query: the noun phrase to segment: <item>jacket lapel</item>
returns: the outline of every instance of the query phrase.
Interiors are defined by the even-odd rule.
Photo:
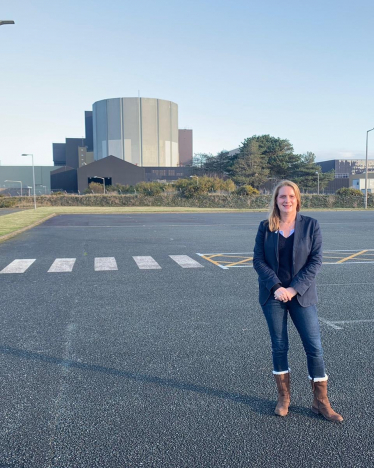
[[[292,276],[294,276],[295,254],[296,256],[296,247],[298,244],[299,239],[302,234],[301,225],[302,217],[298,212],[296,215],[295,225],[294,232],[293,252],[292,257]]]
[[[275,253],[275,257],[277,262],[277,266],[279,267],[279,252],[278,248],[279,240],[279,230],[278,230],[272,233],[272,235],[273,245]]]

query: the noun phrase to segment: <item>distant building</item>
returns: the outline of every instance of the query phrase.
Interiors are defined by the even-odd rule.
[[[16,195],[20,194],[21,184],[22,182],[22,195],[28,195],[29,191],[28,187],[32,187],[30,188],[32,194],[33,179],[32,166],[6,166],[0,165],[0,193],[7,194]],[[51,189],[50,180],[50,173],[56,169],[54,166],[34,166],[35,176],[35,187],[37,196],[45,193],[49,194]],[[7,180],[11,182],[6,182]]]
[[[328,172],[334,169],[335,173],[335,178],[347,178],[354,174],[360,174],[365,173],[366,169],[366,159],[335,159],[315,163],[322,167],[322,172]],[[374,172],[374,160],[368,160],[368,173]]]
[[[365,174],[354,174],[356,175],[351,175],[349,178],[350,184],[349,184],[351,188],[357,189],[364,193],[365,193]],[[368,193],[374,193],[374,172],[370,173],[369,171],[368,173],[367,188]]]
[[[178,133],[178,105],[172,102],[160,99],[140,98],[117,98],[98,101],[93,104],[93,139],[94,159],[99,160],[111,155],[140,167],[148,166],[175,167],[179,165]]]
[[[192,166],[193,160],[193,131],[190,129],[179,129],[179,166]]]
[[[138,181],[140,172],[131,170],[131,165],[146,169],[142,172],[144,181],[171,181],[192,175],[193,145],[193,132],[189,129],[178,129],[178,107],[176,103],[159,99],[140,98],[117,98],[98,101],[93,104],[93,111],[85,111],[85,138],[66,138],[64,143],[53,143],[53,160],[56,168],[51,175],[51,190],[65,190],[69,192],[79,192],[87,183],[82,178],[92,179],[92,172],[103,171],[96,176],[108,178],[108,184],[135,185]],[[129,164],[124,166],[115,166],[112,156]],[[104,159],[104,165],[91,165]],[[118,177],[113,171],[115,167],[120,171]],[[92,167],[83,170],[87,165]],[[126,170],[129,177],[125,176]]]

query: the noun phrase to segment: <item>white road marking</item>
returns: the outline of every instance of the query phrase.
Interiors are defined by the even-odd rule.
[[[77,258],[57,258],[53,263],[49,269],[48,272],[71,272],[73,269],[76,259]]]
[[[202,265],[190,257],[186,255],[170,255],[168,256],[177,263],[183,268],[204,268],[203,265]]]
[[[97,257],[95,258],[94,267],[95,271],[113,271],[118,270],[117,264],[115,258],[113,257]]]
[[[374,319],[366,319],[346,320],[330,321],[323,318],[319,317],[319,320],[329,326],[330,326],[335,329],[340,330],[344,328],[338,325],[362,323],[373,323]]]
[[[16,259],[12,262],[0,272],[1,274],[16,273],[23,273],[34,263],[36,259]]]
[[[135,261],[139,268],[140,269],[161,269],[161,266],[150,256],[133,256],[134,261]]]
[[[359,319],[355,320],[349,320],[335,321],[332,323],[337,324],[346,324],[357,323],[361,323],[374,322],[374,319]]]
[[[334,324],[336,323],[327,320],[321,317],[319,317],[319,320],[329,326],[330,326],[335,329],[339,330],[343,329],[343,328],[336,325]]]

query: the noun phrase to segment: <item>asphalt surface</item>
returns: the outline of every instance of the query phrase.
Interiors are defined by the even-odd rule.
[[[292,398],[290,412],[286,419],[274,416],[276,390],[271,373],[271,352],[267,328],[257,298],[257,276],[252,267],[223,270],[199,257],[197,253],[252,252],[258,225],[265,213],[219,214],[149,214],[96,216],[90,215],[59,216],[0,245],[0,271],[15,259],[37,259],[24,274],[0,274],[0,370],[0,467],[34,468],[69,467],[189,467],[374,467],[373,416],[373,387],[374,322],[363,322],[374,318],[374,263],[348,263],[324,266],[318,277],[319,315],[327,321],[321,324],[331,403],[346,419],[342,425],[331,424],[310,411],[312,395],[307,377],[306,360],[298,335],[290,324]],[[307,212],[321,222],[325,250],[374,249],[374,216],[372,212]],[[55,258],[77,258],[72,273],[47,273]],[[94,257],[116,257],[118,271],[94,271]],[[131,256],[152,256],[161,266],[161,270],[140,270]],[[168,255],[187,255],[202,264],[205,268],[183,269]],[[348,321],[338,329],[329,325],[328,321]]]
[[[0,216],[3,215],[9,214],[20,211],[24,211],[26,209],[20,208],[12,208],[14,209],[8,208],[0,208]]]

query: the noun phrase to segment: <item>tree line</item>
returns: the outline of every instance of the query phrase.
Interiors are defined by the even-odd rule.
[[[261,190],[266,182],[287,179],[294,181],[304,191],[316,190],[318,177],[320,190],[326,187],[329,181],[334,179],[334,171],[323,173],[321,167],[315,161],[315,154],[309,151],[304,154],[296,154],[292,145],[287,139],[276,138],[269,135],[255,135],[242,141],[237,153],[233,155],[224,150],[215,155],[204,153],[198,153],[194,155],[193,165],[198,173],[213,177],[230,178],[237,186],[250,186],[256,189]]]

